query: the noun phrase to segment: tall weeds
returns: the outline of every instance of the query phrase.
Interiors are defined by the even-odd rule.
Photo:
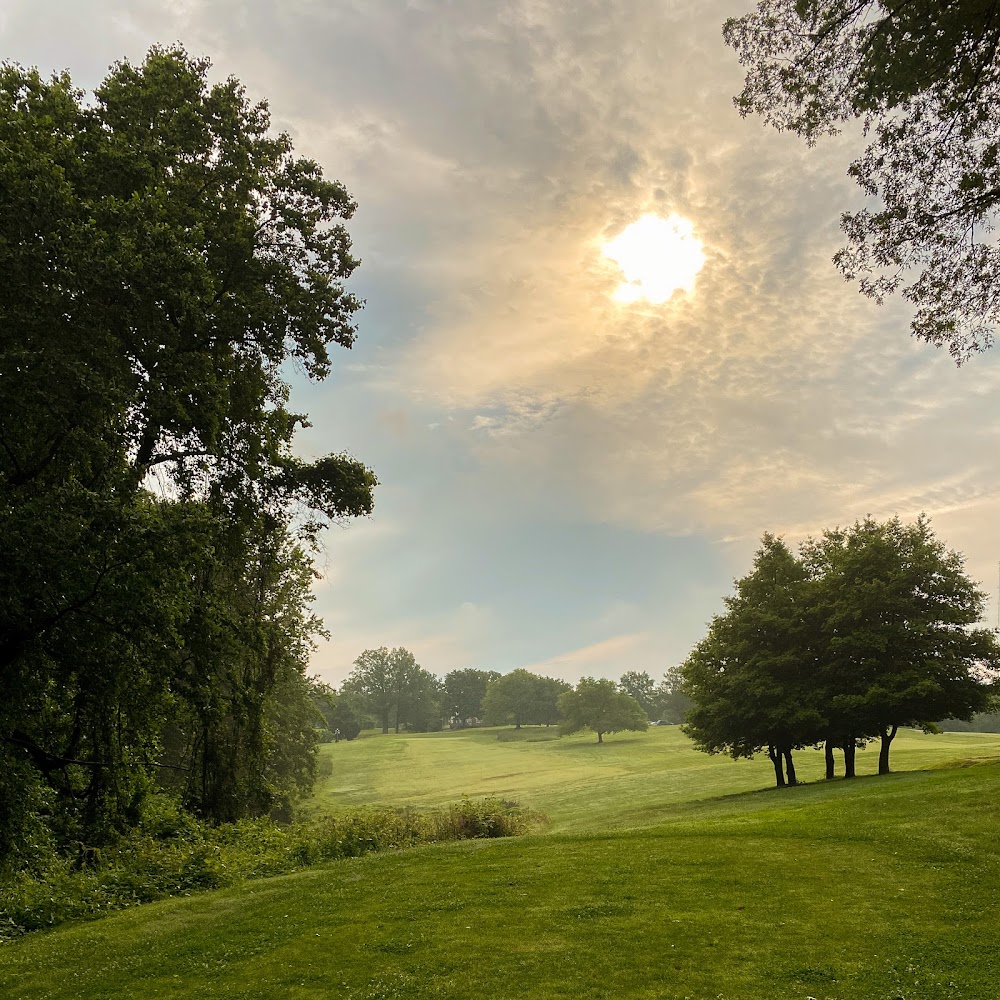
[[[26,932],[51,927],[73,918],[90,918],[157,899],[228,886],[246,880],[283,874],[317,863],[435,842],[514,836],[525,832],[537,818],[513,802],[492,798],[474,800],[467,798],[445,809],[423,812],[410,809],[366,809],[281,826],[270,820],[254,820],[212,827],[168,806],[151,816],[139,831],[111,847],[94,850],[81,844],[76,856],[51,856],[32,873],[15,874],[0,883],[0,940],[10,940]]]

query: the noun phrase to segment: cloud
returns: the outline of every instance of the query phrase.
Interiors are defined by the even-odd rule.
[[[956,372],[947,357],[908,340],[905,304],[876,307],[839,278],[829,259],[840,244],[838,213],[859,203],[845,170],[853,139],[848,135],[807,151],[798,140],[739,119],[731,105],[742,71],[719,37],[731,3],[648,0],[463,0],[293,0],[281,4],[240,0],[87,0],[9,0],[0,23],[6,53],[45,69],[70,66],[78,83],[92,87],[116,57],[140,59],[150,44],[178,39],[270,102],[274,122],[359,200],[350,229],[362,263],[355,287],[367,298],[358,345],[322,388],[296,387],[315,423],[302,440],[315,455],[348,446],[380,476],[375,518],[331,534],[317,605],[334,634],[315,662],[334,681],[366,646],[407,644],[430,669],[559,662],[568,670],[618,670],[618,656],[656,675],[688,647],[765,529],[797,538],[864,515],[931,513],[943,538],[970,551],[976,574],[992,581],[1000,544],[999,416],[1000,356],[988,356]],[[707,257],[692,292],[659,305],[613,302],[621,274],[602,254],[604,242],[646,212],[689,219]],[[591,552],[596,534],[609,541],[596,571],[569,555]],[[646,571],[653,558],[685,586],[671,589]],[[629,568],[608,580],[617,544]]]
[[[488,670],[489,665],[482,660],[483,649],[489,647],[500,625],[492,608],[470,601],[466,601],[439,614],[397,617],[390,623],[375,617],[367,621],[359,620],[353,615],[327,611],[326,616],[331,632],[330,639],[321,641],[311,667],[326,681],[338,686],[348,676],[358,655],[364,650],[370,648],[403,646],[413,652],[418,662],[433,673],[442,676],[452,670],[479,665]]]
[[[531,664],[526,667],[531,672],[577,683],[581,676],[618,677],[625,670],[630,668],[629,656],[641,645],[649,640],[650,634],[646,632],[637,632],[613,636],[595,643],[568,651]]]

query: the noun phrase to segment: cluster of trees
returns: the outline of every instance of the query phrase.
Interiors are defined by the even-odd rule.
[[[354,668],[341,688],[341,695],[355,695],[383,733],[405,729],[412,731],[434,731],[448,725],[458,728],[485,721],[491,724],[535,724],[554,725],[559,721],[558,696],[571,687],[564,682],[539,676],[521,668],[503,676],[497,672],[470,668],[451,671],[440,679],[417,664],[412,653],[404,648],[381,648],[363,652],[355,661]]]
[[[0,70],[0,566],[0,865],[25,845],[101,842],[138,821],[147,794],[166,787],[203,818],[220,821],[281,810],[311,779],[315,731],[314,693],[304,670],[319,624],[308,609],[314,569],[307,553],[325,522],[370,513],[375,476],[359,462],[336,453],[308,463],[292,452],[294,435],[307,419],[289,408],[283,368],[291,363],[316,380],[329,374],[332,347],[351,347],[358,300],[343,287],[356,265],[344,226],[355,204],[314,162],[296,157],[287,135],[271,135],[266,104],[250,102],[236,79],[209,85],[208,63],[177,49],[153,49],[141,65],[117,64],[92,96],[83,95],[65,73],[49,79],[11,64]]]
[[[854,750],[874,739],[880,740],[879,773],[888,773],[891,743],[901,725],[934,731],[937,720],[968,719],[987,708],[1000,660],[1000,650],[994,632],[978,627],[986,596],[964,573],[962,556],[945,548],[923,517],[911,524],[867,518],[848,529],[827,531],[818,539],[807,540],[795,555],[779,538],[765,534],[750,573],[736,582],[735,592],[681,668],[684,692],[694,701],[684,728],[701,750],[748,758],[765,749],[774,766],[776,785],[795,784],[793,750],[825,744],[828,779],[834,776],[834,747],[843,750],[846,777],[854,777]]]
[[[681,679],[676,672],[668,673],[659,684],[646,672],[625,671],[619,681],[584,679],[574,692],[570,685],[560,680],[536,675],[523,669],[513,671],[489,684],[482,706],[483,719],[492,724],[513,723],[517,729],[523,724],[566,725],[580,718],[580,704],[600,704],[616,718],[632,718],[632,707],[622,716],[623,697],[631,705],[637,705],[643,726],[650,720],[660,719],[680,723],[690,702],[681,689]],[[580,728],[590,728],[599,734],[634,728],[630,725],[615,726],[599,730],[587,723],[565,731],[573,732]],[[610,692],[620,698],[615,709],[606,704]]]
[[[499,680],[502,675],[498,672],[468,668],[452,671],[446,674],[443,681],[443,700],[444,714],[450,724],[458,728],[463,728],[483,718],[483,702],[488,686],[493,682]]]
[[[677,669],[666,671],[661,681],[657,683],[648,672],[628,671],[622,674],[618,682],[619,689],[637,701],[643,709],[650,721],[660,720],[674,724],[681,723],[692,703],[683,691],[682,679]]]
[[[392,730],[433,731],[449,725],[457,729],[482,722],[492,725],[559,725],[565,734],[588,728],[603,742],[603,734],[628,729],[646,729],[649,713],[630,693],[638,686],[655,698],[652,703],[659,709],[665,696],[677,710],[688,702],[679,690],[680,678],[673,674],[657,687],[648,674],[626,673],[619,684],[609,680],[583,679],[575,690],[565,681],[539,675],[522,668],[505,674],[469,668],[449,672],[441,680],[418,665],[409,650],[381,648],[362,652],[336,698],[337,706],[349,699],[349,710],[370,717],[385,734]]]
[[[559,702],[562,695],[571,690],[571,685],[561,680],[537,675],[521,667],[493,681],[488,685],[482,704],[483,719],[490,724],[513,724],[517,730],[526,724],[544,725],[548,726],[558,724],[560,720]]]
[[[341,694],[357,696],[384,733],[388,733],[391,727],[397,734],[403,727],[412,731],[425,731],[441,729],[441,684],[435,676],[420,666],[411,652],[401,647],[390,650],[384,647],[373,650],[366,650],[356,659],[354,668],[342,687]]]
[[[342,740],[352,740],[358,737],[363,729],[372,723],[363,699],[358,695],[345,691],[338,694],[334,688],[316,678],[310,678],[312,689],[312,700],[316,713],[316,739],[318,743],[338,742]]]

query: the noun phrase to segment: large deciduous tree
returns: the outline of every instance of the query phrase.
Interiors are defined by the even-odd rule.
[[[982,619],[986,596],[965,573],[962,557],[935,537],[924,516],[908,525],[896,518],[882,523],[869,517],[846,530],[832,530],[802,548],[813,579],[822,623],[822,657],[820,677],[826,714],[851,739],[868,735],[880,739],[879,773],[888,773],[891,743],[900,726],[924,726],[946,718],[966,719],[986,709],[990,695],[985,682],[1000,662],[1000,655],[993,632],[973,626]]]
[[[676,724],[684,721],[686,714],[693,705],[692,700],[683,692],[683,678],[679,667],[673,667],[664,673],[662,680],[655,688],[654,695],[653,712],[657,719]]]
[[[389,732],[397,699],[397,679],[392,655],[386,646],[376,649],[363,651],[355,661],[353,670],[343,685],[343,690],[349,693],[356,693],[364,699],[365,706],[377,720],[384,735]]]
[[[561,696],[572,689],[572,685],[563,680],[546,676],[539,676],[536,688],[536,706],[529,721],[547,726],[556,725],[560,720],[561,714],[559,704]]]
[[[657,684],[648,672],[626,671],[621,676],[618,683],[619,688],[638,702],[646,713],[648,718],[653,718],[657,705]]]
[[[345,682],[343,691],[361,695],[368,709],[377,719],[385,735],[391,726],[397,734],[405,725],[411,729],[423,731],[440,728],[441,715],[440,700],[440,681],[417,663],[413,653],[402,647],[391,649],[381,647],[374,650],[365,650],[355,661],[355,667]]]
[[[582,678],[575,689],[564,692],[559,699],[560,719],[560,733],[568,735],[587,728],[597,735],[597,743],[603,743],[604,734],[625,731],[645,731],[648,726],[648,718],[645,711],[636,699],[624,692],[618,690],[614,682],[607,679]]]
[[[842,215],[847,244],[834,258],[845,278],[858,280],[862,291],[876,300],[898,291],[916,306],[911,329],[916,336],[949,349],[958,361],[990,346],[1000,313],[1000,253],[991,235],[1000,201],[1000,13],[993,2],[965,0],[762,0],[751,13],[725,22],[724,35],[747,69],[744,89],[735,102],[742,114],[756,113],[781,130],[795,131],[810,143],[854,120],[861,122],[870,144],[848,170],[867,195],[877,197],[882,204]]]
[[[483,710],[486,721],[495,724],[513,723],[516,729],[520,729],[522,725],[538,721],[539,677],[524,668],[518,668],[489,683],[483,701]]]
[[[288,364],[317,380],[330,372],[332,347],[352,345],[358,301],[344,285],[356,265],[344,225],[355,206],[341,184],[325,179],[317,163],[294,156],[289,137],[271,134],[267,105],[251,102],[237,80],[209,84],[209,64],[178,49],[156,49],[139,65],[119,62],[92,95],[83,95],[65,73],[49,79],[11,64],[0,66],[0,484],[0,794],[8,802],[46,802],[66,835],[97,837],[132,820],[156,774],[189,767],[188,800],[216,819],[266,810],[291,787],[307,779],[309,756],[275,757],[282,734],[301,748],[304,729],[302,671],[314,620],[303,610],[311,570],[296,537],[313,540],[324,522],[370,512],[375,478],[361,463],[336,453],[308,463],[293,453],[293,437],[307,419],[289,408]],[[15,809],[0,816],[6,843],[17,842]]]
[[[792,751],[818,741],[823,722],[811,690],[815,656],[805,568],[780,539],[766,533],[749,574],[736,582],[736,593],[725,599],[726,612],[712,620],[708,634],[695,648],[683,666],[684,691],[695,703],[687,715],[685,730],[699,748],[709,753],[726,752],[734,758],[751,757],[765,748],[774,768],[777,787],[796,783]]]
[[[414,669],[405,675],[405,684],[400,690],[396,732],[404,725],[409,731],[420,732],[439,731],[443,725],[442,692],[443,684],[434,674],[414,662]]]
[[[452,722],[461,728],[467,725],[470,720],[481,718],[483,714],[482,705],[488,685],[501,676],[498,672],[467,668],[451,671],[446,674],[444,680],[444,695],[445,706]]]
[[[847,530],[836,529],[803,544],[796,558],[780,540],[766,534],[750,574],[737,582],[736,591],[683,666],[684,690],[696,703],[688,713],[686,729],[701,750],[748,757],[766,748],[775,768],[776,784],[785,784],[781,763],[784,758],[788,783],[795,783],[791,750],[826,742],[828,749],[828,777],[832,777],[831,754],[834,745],[844,748],[847,777],[852,777],[854,748],[875,737],[881,740],[879,773],[888,773],[890,746],[900,726],[920,726],[934,732],[934,722],[952,717],[966,720],[989,705],[990,682],[1000,666],[1000,648],[992,631],[974,627],[982,614],[985,596],[964,572],[962,556],[945,548],[922,516],[914,524],[868,518]]]

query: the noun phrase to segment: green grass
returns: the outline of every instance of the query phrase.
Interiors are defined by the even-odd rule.
[[[242,998],[654,998],[661,1000],[928,1000],[996,1000],[1000,978],[1000,925],[994,909],[1000,894],[1000,764],[945,768],[942,763],[1000,755],[1000,737],[900,735],[893,766],[928,769],[768,792],[769,766],[696,755],[673,728],[589,747],[586,740],[504,743],[488,732],[366,739],[330,748],[333,771],[318,795],[316,809],[366,802],[429,805],[453,800],[459,793],[513,795],[553,817],[548,831],[518,839],[441,845],[338,862],[218,892],[156,903],[104,919],[29,936],[0,950],[0,996],[7,998],[231,997]],[[816,778],[822,760],[802,754],[802,776]]]
[[[678,727],[655,727],[642,734],[615,734],[599,746],[591,733],[559,739],[555,728],[525,727],[512,741],[513,729],[475,729],[434,734],[374,736],[322,748],[332,768],[316,788],[313,808],[320,812],[360,804],[442,806],[464,795],[511,797],[550,816],[553,832],[619,829],[658,823],[684,803],[770,787],[775,779],[767,757],[739,761],[695,752]],[[923,769],[1000,754],[1000,735],[970,733],[931,735],[903,729],[893,743],[892,764],[896,770]],[[822,751],[801,751],[794,754],[799,779],[810,783],[825,777]],[[873,745],[857,754],[858,775],[877,772],[878,747]],[[838,753],[837,770],[842,773],[842,756]]]

